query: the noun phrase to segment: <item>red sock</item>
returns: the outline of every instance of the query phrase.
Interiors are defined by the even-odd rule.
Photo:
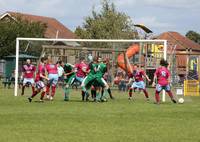
[[[173,95],[171,91],[167,91],[167,92],[171,99],[173,99]]]
[[[22,93],[20,94],[24,95],[25,86],[22,86]]]
[[[46,88],[46,94],[49,95],[50,87],[50,85],[47,85]]]
[[[34,91],[31,97],[32,98],[33,98],[40,92],[38,91]]]
[[[56,89],[56,86],[52,86],[52,89],[51,96],[54,97]]]
[[[86,93],[84,91],[81,92],[82,96]]]
[[[130,88],[129,91],[129,97],[132,97],[132,88]]]
[[[144,90],[143,88],[143,91],[145,95],[146,98],[149,98],[148,93],[145,88]]]
[[[45,92],[43,91],[41,94],[40,100],[41,99],[42,101],[45,95]]]
[[[32,87],[32,93],[36,92],[35,91],[35,87],[33,85]]]
[[[159,103],[160,101],[159,93],[160,92],[156,91],[155,96],[156,102]]]

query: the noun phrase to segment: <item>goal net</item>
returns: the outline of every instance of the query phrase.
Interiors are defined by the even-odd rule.
[[[48,56],[53,56],[53,62],[62,61],[65,63],[75,64],[79,62],[79,59],[84,57],[87,63],[91,62],[91,58],[100,57],[104,60],[109,60],[107,76],[107,82],[114,88],[118,87],[120,81],[124,80],[125,85],[127,84],[128,76],[132,71],[133,64],[136,64],[146,72],[152,80],[156,68],[159,66],[159,62],[161,58],[167,58],[167,40],[122,40],[86,39],[57,39],[35,38],[16,38],[16,51],[15,74],[15,78],[14,95],[17,96],[20,94],[20,89],[18,88],[20,83],[20,78],[22,71],[21,69],[23,64],[26,59],[30,58],[33,65],[37,66],[39,62],[41,57]],[[21,57],[22,53],[25,56],[22,61]],[[163,101],[165,101],[165,97],[163,94]]]

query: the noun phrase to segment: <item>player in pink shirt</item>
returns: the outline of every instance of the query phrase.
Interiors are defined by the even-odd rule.
[[[26,62],[26,64],[22,66],[22,73],[23,83],[21,95],[24,95],[24,91],[26,86],[28,83],[31,84],[32,88],[32,92],[34,92],[34,82],[35,84],[34,79],[34,74],[36,69],[34,65],[31,64],[31,60],[29,59],[27,59]]]
[[[170,73],[168,69],[167,70],[168,65],[169,65],[167,61],[163,59],[161,59],[160,63],[161,67],[157,68],[156,72],[155,72],[152,86],[154,87],[156,83],[155,84],[157,78],[156,92],[155,93],[156,104],[159,104],[160,103],[160,99],[159,94],[162,90],[165,90],[167,92],[171,99],[173,103],[176,103],[176,100],[175,100],[171,91],[170,86],[168,79],[170,78]]]
[[[145,82],[144,81],[143,77],[145,77],[149,82],[151,81],[144,71],[138,68],[138,65],[135,64],[133,67],[133,72],[131,76],[133,77],[134,81],[132,85],[129,90],[129,100],[132,99],[132,92],[133,88],[134,90],[138,88],[138,89],[143,91],[147,100],[149,100],[149,96],[147,91],[146,90]]]
[[[48,99],[53,100],[54,94],[55,96],[56,86],[58,82],[58,73],[57,66],[55,63],[54,65],[51,57],[48,57],[48,64],[46,66],[46,70],[48,74],[49,82],[47,86],[47,91],[46,89],[47,97]],[[51,96],[49,96],[50,89],[51,87]]]
[[[38,67],[38,70],[36,74],[35,80],[36,84],[36,88],[35,92],[31,95],[32,96],[28,98],[29,102],[31,102],[34,97],[39,93],[42,91],[40,99],[41,102],[43,102],[43,99],[46,92],[46,88],[44,83],[44,79],[49,80],[46,76],[45,73],[45,66],[47,59],[48,58],[43,57],[42,56],[41,61]]]
[[[76,75],[75,80],[79,82],[81,84],[84,79],[85,78],[87,74],[88,66],[85,62],[85,58],[83,57],[80,58],[80,63],[78,63],[75,65],[75,69]],[[83,90],[81,94],[82,96],[82,100],[84,100],[85,94]]]

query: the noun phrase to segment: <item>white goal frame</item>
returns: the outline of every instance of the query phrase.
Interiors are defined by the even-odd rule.
[[[113,39],[115,40],[111,39],[58,39],[42,38],[27,38],[19,37],[17,38],[16,39],[16,57],[15,74],[15,83],[14,92],[14,96],[17,96],[18,86],[18,80],[19,72],[18,74],[19,54],[19,42],[22,41],[57,41],[80,42],[104,42],[117,43],[121,42],[134,43],[138,42],[141,43],[163,43],[164,47],[163,54],[164,59],[167,59],[167,40],[140,40],[142,39],[136,40],[129,40],[119,39],[121,40]],[[163,91],[162,97],[162,101],[165,102],[165,92]]]

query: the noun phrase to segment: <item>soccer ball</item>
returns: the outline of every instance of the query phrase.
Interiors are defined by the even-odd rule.
[[[184,103],[184,99],[183,98],[179,98],[178,101],[181,105],[182,104]]]

